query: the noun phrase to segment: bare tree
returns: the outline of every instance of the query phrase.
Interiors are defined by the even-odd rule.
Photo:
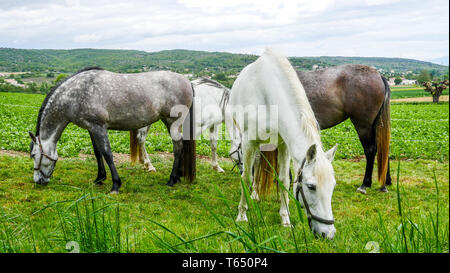
[[[449,82],[448,80],[444,80],[440,82],[438,81],[428,81],[422,84],[425,88],[425,91],[429,92],[432,95],[433,99],[433,103],[437,103],[439,102],[439,98],[444,90],[447,88],[448,88]]]

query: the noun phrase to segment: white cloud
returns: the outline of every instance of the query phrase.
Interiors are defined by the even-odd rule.
[[[284,1],[250,0],[246,1],[230,0],[209,1],[205,0],[153,1],[136,0],[132,1],[106,0],[93,1],[81,0],[51,1],[16,1],[2,0],[0,11],[0,46],[5,47],[38,48],[72,48],[83,47],[106,48],[129,48],[149,51],[180,48],[203,50],[260,53],[265,46],[275,46],[286,50],[286,54],[298,56],[325,55],[380,56],[429,59],[447,55],[449,47],[448,10],[448,0],[433,0],[425,2],[418,0],[346,0]]]

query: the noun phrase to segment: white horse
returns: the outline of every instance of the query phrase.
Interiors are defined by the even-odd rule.
[[[280,196],[281,202],[280,209],[281,222],[283,226],[290,226],[290,221],[288,204],[289,200],[287,191],[290,187],[289,171],[290,161],[292,157],[295,174],[293,192],[296,197],[305,207],[311,229],[315,233],[331,239],[335,233],[334,221],[331,204],[332,194],[336,183],[332,163],[337,146],[327,152],[323,151],[317,122],[304,90],[293,68],[285,57],[275,52],[271,49],[267,49],[261,57],[243,69],[231,89],[229,101],[226,110],[226,123],[232,141],[230,155],[234,161],[243,161],[243,170],[242,177],[244,182],[249,184],[253,179],[252,169],[256,155],[263,145],[269,143],[275,144],[277,149],[271,153],[278,156],[267,157],[272,168],[279,170],[278,175],[286,190],[280,189]],[[241,186],[241,196],[237,221],[247,221],[246,212],[248,208],[244,190]],[[278,112],[274,123],[266,124],[270,106],[275,106]],[[255,111],[243,111],[253,108],[264,105],[267,112]],[[276,136],[265,140],[261,136],[266,134],[267,130]],[[250,126],[257,123],[257,129]],[[261,174],[268,171],[262,169]],[[255,166],[255,176],[258,174]],[[273,178],[267,181],[273,183]],[[258,115],[263,115],[262,120]],[[255,183],[263,183],[262,180]]]
[[[196,103],[194,119],[195,117],[195,128],[200,128],[200,130],[196,130],[196,138],[203,132],[209,129],[209,133],[212,157],[211,161],[213,169],[220,173],[225,171],[218,164],[217,148],[218,132],[219,125],[223,124],[225,107],[228,101],[230,90],[218,82],[205,78],[199,78],[191,82],[195,91],[195,99]],[[140,161],[148,171],[156,171],[146,151],[145,142],[150,126],[149,126],[130,132],[130,149],[131,159],[134,163],[138,155]]]

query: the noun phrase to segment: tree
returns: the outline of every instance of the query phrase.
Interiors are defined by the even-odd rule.
[[[444,80],[440,82],[438,81],[428,81],[422,84],[425,88],[425,91],[429,92],[433,97],[433,103],[437,103],[439,102],[439,98],[444,90],[447,88],[448,88],[449,82],[448,80]]]
[[[59,83],[59,82],[64,79],[69,75],[65,74],[59,74],[56,78],[54,82],[55,85]]]
[[[431,76],[429,72],[427,71],[429,70],[422,70],[418,76],[417,77],[417,81],[418,83],[423,85],[425,83],[431,81]]]
[[[394,81],[395,85],[399,85],[402,81],[403,80],[399,77],[396,77]]]

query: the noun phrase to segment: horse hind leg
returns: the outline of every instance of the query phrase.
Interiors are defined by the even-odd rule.
[[[217,155],[217,140],[218,136],[217,129],[215,125],[213,125],[210,129],[210,140],[212,159],[212,168],[216,171],[220,173],[222,173],[225,171],[219,166],[218,162]]]
[[[145,143],[148,132],[151,126],[147,126],[149,127],[139,129],[137,133],[137,137],[139,150],[139,161],[144,164],[144,167],[147,171],[152,172],[156,172],[156,168],[152,165],[151,160],[146,150]]]
[[[364,177],[363,182],[357,191],[363,194],[367,193],[366,189],[371,187],[372,183],[373,168],[375,157],[377,150],[376,142],[375,133],[372,127],[366,128],[358,127],[356,124],[355,127],[359,136],[361,143],[363,147],[366,160],[366,164],[365,173]]]

